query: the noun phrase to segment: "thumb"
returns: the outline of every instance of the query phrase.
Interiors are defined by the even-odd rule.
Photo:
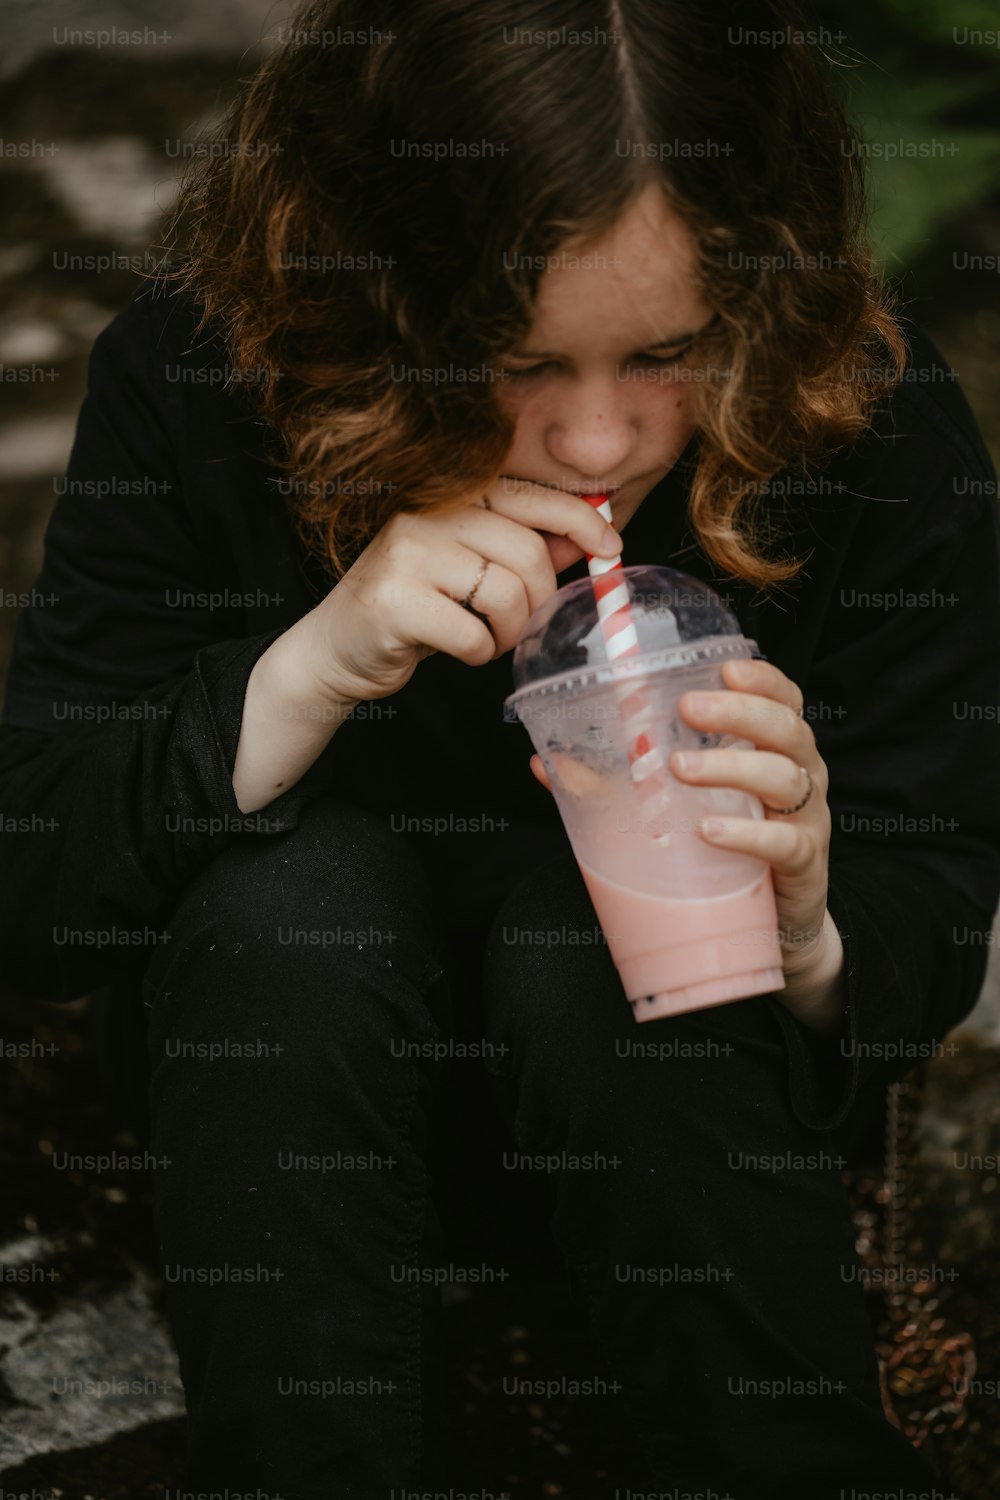
[[[537,753],[531,756],[529,764],[532,771],[536,778],[547,791],[551,792],[552,788],[540,757]]]

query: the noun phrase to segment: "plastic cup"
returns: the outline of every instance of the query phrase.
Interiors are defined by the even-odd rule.
[[[681,721],[676,701],[689,690],[728,691],[720,670],[725,660],[761,654],[716,592],[695,577],[664,566],[622,568],[639,649],[628,657],[610,660],[591,579],[581,579],[558,590],[528,621],[512,658],[515,690],[505,701],[505,717],[525,725],[544,766],[564,825],[626,995],[639,1021],[688,1012],[785,987],[770,864],[755,857],[710,845],[696,830],[700,820],[713,814],[764,819],[761,800],[736,788],[694,786],[675,778],[667,765],[658,774],[668,793],[651,819],[629,757],[635,730],[622,710],[626,687],[644,688],[650,737],[666,761],[672,751],[729,744],[753,750],[752,741],[702,732]]]

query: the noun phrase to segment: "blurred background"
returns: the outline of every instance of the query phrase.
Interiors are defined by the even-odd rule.
[[[0,673],[20,603],[40,567],[43,534],[72,441],[92,341],[155,263],[159,227],[193,148],[294,11],[268,0],[91,3],[1,0],[4,47],[0,61],[0,373]],[[6,1000],[0,1013],[0,1162],[0,1488],[5,1492],[141,1500],[177,1485],[183,1426],[183,1396],[156,1269],[148,1182],[137,1172],[56,1169],[63,1155],[126,1151],[133,1142],[104,1092],[89,1005],[24,1008]],[[825,32],[851,112],[872,148],[873,230],[883,264],[954,368],[1000,467],[1000,15],[995,0],[833,0],[807,7],[810,23]],[[965,1404],[961,1426],[928,1442],[943,1479],[974,1500],[994,1495],[1000,1483],[1000,1356],[997,1173],[955,1170],[957,1151],[997,1155],[1000,1137],[996,1047],[1000,1046],[1000,964],[992,961],[984,993],[955,1050],[931,1063],[915,1148],[913,1255],[959,1268],[947,1315],[976,1339],[979,1386]],[[504,1375],[565,1366],[579,1331],[557,1281],[539,1273],[496,1296],[487,1291],[449,1302],[455,1410],[479,1469],[518,1494],[591,1497],[595,1470],[614,1480],[614,1442],[577,1403],[507,1401],[498,1391]],[[859,1235],[877,1210],[872,1181],[858,1181]]]

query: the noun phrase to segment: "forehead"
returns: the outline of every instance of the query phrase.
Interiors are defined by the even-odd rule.
[[[532,344],[544,338],[546,347],[573,347],[601,332],[617,335],[626,343],[656,339],[689,330],[705,320],[710,312],[696,288],[694,273],[698,254],[693,236],[656,186],[651,184],[601,238],[564,246],[540,279],[531,334]]]

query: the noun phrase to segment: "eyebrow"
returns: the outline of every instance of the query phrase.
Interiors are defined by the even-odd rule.
[[[672,348],[690,343],[710,328],[716,322],[716,317],[711,317],[701,328],[656,340],[650,340],[642,345],[643,349],[653,349]],[[512,353],[512,358],[543,360],[560,358],[560,354],[549,351],[520,350]]]

